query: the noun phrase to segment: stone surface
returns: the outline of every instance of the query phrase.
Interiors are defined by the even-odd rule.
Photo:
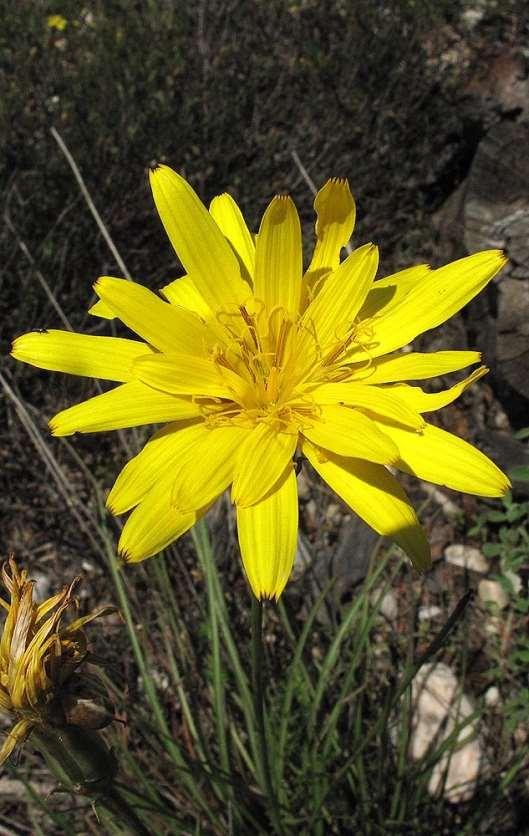
[[[499,690],[497,686],[492,686],[487,689],[484,696],[485,704],[489,707],[495,707],[499,704],[500,700],[500,694]]]
[[[389,589],[383,596],[379,606],[379,612],[389,621],[395,621],[398,616],[398,605],[396,595]],[[378,599],[378,594],[375,594],[372,599],[373,603]]]
[[[455,727],[472,714],[474,708],[466,695],[461,695],[458,679],[447,665],[439,663],[423,665],[412,684],[412,701],[414,708],[410,746],[410,756],[417,760],[424,757],[433,747],[438,748]],[[450,753],[445,752],[433,769],[428,788],[431,795],[436,796],[443,792],[445,798],[453,804],[472,799],[483,760],[483,751],[475,724],[467,724],[460,732],[458,738],[459,749]]]
[[[491,62],[487,76],[491,84],[490,88],[480,82],[471,92],[489,102],[496,100],[508,109],[526,109],[523,119],[502,121],[492,125],[478,146],[467,178],[435,215],[434,221],[444,245],[450,247],[454,257],[461,255],[460,246],[462,237],[467,253],[493,248],[505,250],[509,262],[483,293],[479,294],[467,307],[466,326],[470,344],[481,351],[492,373],[490,381],[512,420],[522,420],[527,411],[529,396],[529,263],[529,121],[529,79],[520,67],[518,58],[508,54],[497,57]]]
[[[441,607],[434,605],[427,605],[419,607],[417,616],[419,621],[422,621],[431,619],[436,618],[442,614],[442,610]]]
[[[327,507],[325,512],[325,516],[326,520],[329,524],[338,525],[340,524],[343,518],[342,508],[338,504],[334,503],[330,503]]]
[[[311,488],[305,472],[301,470],[297,477],[298,493],[299,500],[306,501],[310,499],[311,493]]]
[[[425,482],[421,482],[421,487],[427,495],[431,497],[442,509],[446,517],[453,517],[459,515],[461,511],[460,507],[440,489],[436,486],[430,483]]]
[[[503,587],[498,581],[488,579],[484,579],[479,582],[478,589],[478,594],[481,601],[485,604],[495,604],[500,610],[504,609],[508,606],[509,600],[508,596]]]
[[[445,558],[447,562],[453,565],[484,574],[488,572],[490,567],[488,561],[479,549],[461,544],[452,544],[445,549]]]

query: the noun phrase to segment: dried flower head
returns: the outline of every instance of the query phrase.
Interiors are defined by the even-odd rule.
[[[34,581],[30,580],[26,570],[19,570],[14,558],[2,567],[2,582],[9,595],[9,602],[0,597],[0,604],[7,612],[0,642],[0,711],[11,715],[16,721],[0,751],[0,764],[4,762],[17,744],[23,742],[35,726],[46,728],[57,723],[62,714],[61,697],[67,693],[67,683],[87,657],[87,642],[83,627],[89,622],[114,608],[105,607],[65,624],[64,617],[68,609],[77,608],[78,603],[72,592],[78,579],[53,596],[39,604],[34,599]]]

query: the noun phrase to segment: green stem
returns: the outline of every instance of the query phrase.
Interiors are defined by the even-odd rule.
[[[129,804],[113,784],[106,793],[93,800],[104,808],[116,818],[119,824],[125,824],[133,836],[149,836],[152,832],[147,829]]]
[[[252,692],[257,735],[259,767],[259,772],[268,804],[269,815],[276,833],[284,834],[279,815],[279,809],[272,783],[264,718],[263,660],[263,644],[262,631],[263,609],[262,602],[258,600],[252,595],[251,622],[252,648],[251,658],[252,680]]]

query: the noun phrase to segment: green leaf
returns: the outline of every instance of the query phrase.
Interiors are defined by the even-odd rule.
[[[529,482],[529,465],[522,465],[513,468],[509,470],[509,475],[512,479],[516,481]]]
[[[529,427],[526,427],[521,429],[515,433],[514,434],[514,438],[518,439],[519,440],[523,440],[527,438],[529,438]]]
[[[490,511],[487,516],[487,520],[490,522],[502,522],[506,520],[507,516],[506,512],[498,511]]]
[[[482,548],[483,554],[487,557],[495,557],[501,555],[502,551],[502,546],[497,543],[485,543]]]

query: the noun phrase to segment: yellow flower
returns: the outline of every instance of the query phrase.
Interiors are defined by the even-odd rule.
[[[340,262],[340,253],[352,234],[356,209],[346,180],[329,180],[316,196],[316,244],[309,268],[303,273],[300,223],[294,203],[287,197],[275,197],[265,211],[257,237],[251,234],[236,203],[227,193],[214,198],[208,212],[187,182],[170,168],[161,165],[150,173],[157,211],[187,274],[161,289],[166,302],[139,284],[105,276],[94,285],[99,300],[90,312],[104,318],[118,317],[144,341],[51,331],[26,334],[14,342],[13,356],[38,367],[120,382],[119,386],[56,415],[49,424],[55,436],[168,422],[122,470],[108,497],[108,506],[115,515],[134,509],[123,529],[118,549],[125,561],[137,562],[158,552],[190,528],[228,486],[237,509],[238,536],[247,577],[256,597],[279,597],[290,574],[296,547],[298,510],[294,455],[305,455],[331,488],[376,531],[397,541],[420,570],[429,564],[429,547],[416,515],[389,466],[456,490],[497,497],[508,489],[508,479],[488,458],[467,443],[424,420],[423,414],[447,405],[488,370],[482,366],[447,391],[429,394],[402,381],[419,381],[479,363],[476,351],[398,352],[419,334],[440,324],[461,309],[503,266],[506,258],[497,250],[479,253],[435,270],[421,264],[374,282],[378,261],[377,247],[365,244]]]
[[[53,29],[59,31],[64,31],[67,25],[67,20],[62,16],[57,14],[48,16],[47,20],[47,24],[48,28]]]
[[[13,558],[2,569],[2,581],[10,596],[9,603],[0,597],[0,604],[7,612],[0,643],[0,711],[11,715],[17,720],[0,750],[0,764],[6,760],[16,745],[23,742],[34,727],[54,726],[61,715],[61,697],[66,694],[66,684],[86,657],[87,645],[83,628],[85,624],[113,608],[104,608],[83,617],[77,618],[67,625],[61,623],[66,610],[77,602],[72,593],[76,581],[52,597],[39,604],[33,600],[33,581],[29,580],[26,570],[19,571]]]

